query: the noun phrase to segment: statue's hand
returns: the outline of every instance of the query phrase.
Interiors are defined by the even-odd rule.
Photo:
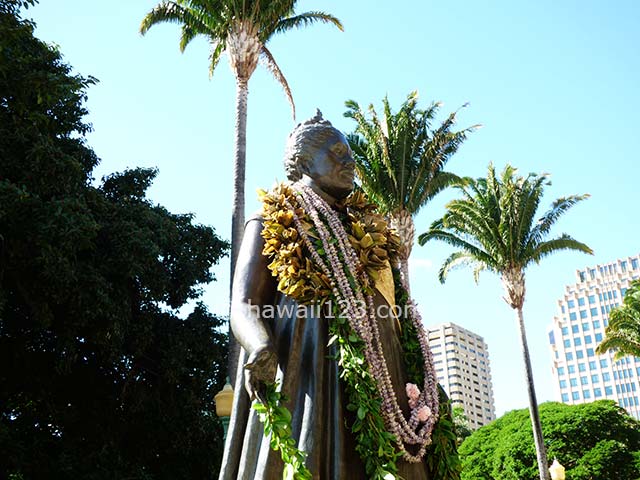
[[[252,401],[255,399],[266,405],[266,384],[274,382],[277,368],[277,355],[271,346],[263,346],[252,352],[244,366],[245,374],[245,387]]]

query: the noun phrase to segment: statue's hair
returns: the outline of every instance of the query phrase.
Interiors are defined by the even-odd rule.
[[[328,139],[339,131],[333,127],[330,121],[323,119],[321,111],[318,109],[315,116],[303,122],[298,124],[290,134],[287,141],[284,158],[284,165],[287,177],[291,181],[298,181],[306,170],[311,159],[313,151],[323,146]]]

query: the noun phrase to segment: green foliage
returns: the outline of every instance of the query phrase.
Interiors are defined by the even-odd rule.
[[[462,466],[457,449],[457,440],[456,429],[452,415],[451,403],[444,390],[439,384],[438,389],[440,408],[439,418],[432,434],[432,443],[429,448],[425,457],[431,474],[431,478],[442,480],[460,480]]]
[[[83,139],[90,126],[83,122],[86,88],[96,80],[72,74],[59,52],[33,37],[33,23],[20,20],[4,1],[0,12],[0,267],[0,478],[166,479],[185,478],[213,478],[218,470],[222,448],[222,430],[214,411],[214,394],[222,386],[226,361],[226,336],[218,331],[221,324],[201,303],[184,319],[176,311],[199,297],[201,285],[214,279],[210,270],[228,248],[209,227],[194,225],[189,215],[175,215],[145,199],[145,192],[155,176],[154,170],[138,169],[108,176],[99,186],[93,186],[91,172],[99,160]]]
[[[629,287],[625,294],[622,305],[613,309],[610,313],[609,318],[609,323],[605,331],[605,339],[597,346],[597,352],[601,354],[611,350],[617,350],[614,358],[617,360],[627,355],[640,356],[640,280],[636,280],[631,282]]]
[[[457,442],[458,446],[464,441],[464,439],[471,435],[472,431],[469,425],[469,421],[464,411],[463,407],[457,406],[452,409],[452,416],[454,424],[454,428],[456,435]]]
[[[440,103],[432,103],[426,110],[418,109],[418,92],[411,92],[396,114],[392,112],[387,97],[383,99],[382,119],[371,104],[368,109],[368,116],[356,101],[350,100],[346,102],[347,110],[344,115],[358,123],[354,132],[347,137],[354,154],[357,172],[365,192],[380,208],[386,214],[401,209],[416,214],[423,206],[458,177],[442,169],[450,158],[455,153],[475,126],[459,131],[452,131],[457,112],[451,113],[443,123],[435,129],[432,125],[440,107]]]
[[[258,416],[264,427],[265,436],[270,436],[270,446],[275,451],[280,451],[282,460],[284,464],[283,480],[310,480],[314,477],[305,465],[306,453],[296,448],[295,441],[292,437],[291,426],[291,413],[284,405],[289,399],[277,390],[278,384],[268,384],[266,394],[266,405],[256,401],[252,407],[257,412]]]
[[[633,461],[640,450],[640,423],[631,417],[613,402],[604,400],[586,404],[572,406],[551,402],[540,405],[540,415],[549,458],[556,458],[565,466],[568,479],[593,480],[636,480],[640,474],[640,467]],[[462,480],[536,480],[538,476],[531,424],[528,411],[523,409],[510,412],[488,425],[480,428],[464,441],[459,450],[463,465]]]
[[[494,168],[490,163],[486,178],[466,178],[456,181],[454,185],[462,194],[462,198],[453,200],[446,205],[446,212],[444,216],[432,223],[429,230],[419,236],[419,243],[423,245],[430,240],[440,240],[460,249],[445,260],[439,272],[440,281],[444,282],[450,270],[462,266],[473,267],[476,282],[480,271],[487,270],[503,275],[513,272],[523,272],[531,262],[538,263],[547,256],[560,250],[574,250],[592,254],[589,247],[566,234],[547,240],[551,228],[562,215],[578,202],[586,199],[589,195],[573,195],[555,200],[549,210],[536,220],[536,215],[546,186],[550,185],[547,174],[540,175],[532,173],[525,177],[516,175],[518,170],[508,164],[498,178]]]

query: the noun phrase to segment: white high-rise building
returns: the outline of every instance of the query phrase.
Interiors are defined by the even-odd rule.
[[[640,357],[627,356],[618,361],[613,360],[614,353],[598,355],[594,351],[603,338],[611,309],[620,305],[631,280],[640,278],[640,256],[633,256],[577,271],[577,284],[566,286],[564,296],[558,300],[558,312],[549,331],[555,392],[557,400],[570,404],[580,404],[602,399],[614,400],[636,418],[640,418]]]
[[[445,323],[427,328],[430,347],[433,353],[435,367],[439,382],[450,397],[453,406],[462,406],[468,419],[470,428],[476,429],[496,419],[487,344],[482,337],[453,323]]]

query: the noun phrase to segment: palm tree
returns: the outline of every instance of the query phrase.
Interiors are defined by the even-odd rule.
[[[308,12],[295,15],[294,8],[297,0],[177,0],[160,2],[142,20],[140,31],[143,35],[154,25],[165,22],[181,24],[182,29],[179,47],[182,52],[195,37],[202,35],[208,38],[211,44],[211,52],[209,60],[209,71],[212,75],[223,53],[228,53],[230,65],[236,79],[236,111],[233,206],[232,213],[231,281],[244,227],[245,196],[246,128],[248,83],[260,59],[283,87],[295,119],[295,107],[289,86],[285,78],[266,44],[274,35],[317,22],[332,23],[342,31],[341,22],[333,16],[322,12]]]
[[[347,110],[344,115],[356,121],[356,131],[347,137],[354,154],[357,173],[364,191],[388,218],[391,226],[398,231],[402,244],[399,261],[405,288],[409,289],[408,259],[412,249],[415,233],[413,216],[437,194],[459,177],[442,169],[466,138],[467,133],[478,127],[478,125],[459,131],[450,131],[454,125],[457,112],[451,113],[437,129],[431,127],[441,103],[432,103],[426,110],[418,109],[418,92],[411,92],[396,114],[392,113],[387,96],[383,100],[383,117],[379,117],[373,105],[369,106],[367,116],[356,101],[350,100],[346,102]]]
[[[487,270],[500,275],[505,294],[504,299],[516,312],[522,350],[524,358],[530,408],[540,479],[550,480],[537,403],[522,311],[525,298],[525,269],[533,262],[538,263],[547,256],[561,250],[574,250],[592,254],[592,250],[586,245],[565,234],[549,239],[550,229],[563,214],[578,202],[586,199],[589,195],[574,195],[555,200],[549,210],[536,220],[537,211],[546,186],[550,185],[547,175],[530,174],[526,177],[517,176],[517,170],[509,165],[503,170],[501,177],[497,179],[494,167],[490,163],[487,178],[473,179],[467,178],[459,180],[455,185],[462,193],[462,198],[447,203],[445,216],[433,222],[428,231],[419,236],[419,245],[433,239],[440,240],[460,249],[445,260],[439,272],[439,278],[442,284],[452,269],[461,266],[471,266],[477,283],[480,271]]]
[[[630,285],[624,296],[623,304],[615,308],[610,312],[609,319],[609,323],[605,331],[605,338],[598,346],[596,350],[597,354],[603,354],[610,350],[617,350],[614,359],[617,360],[627,355],[631,355],[640,357],[640,280],[634,280]]]

